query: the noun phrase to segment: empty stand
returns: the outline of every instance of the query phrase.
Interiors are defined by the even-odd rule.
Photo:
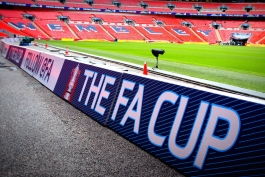
[[[212,21],[213,20],[207,20],[193,19],[188,19],[185,21],[190,22],[196,27],[210,27],[210,25]]]
[[[181,25],[182,21],[181,19],[178,19],[173,16],[156,16],[154,17],[156,20],[160,20],[163,21],[165,25],[173,25],[178,26],[176,25]]]
[[[250,24],[252,28],[261,28],[265,29],[265,21],[249,21],[249,25]]]
[[[38,19],[53,20],[57,20],[58,18],[57,16],[61,15],[57,12],[52,12],[48,11],[50,12],[44,11],[27,11],[28,14],[32,14],[33,15]]]
[[[118,1],[122,3],[122,5],[129,6],[139,6],[140,0],[120,0]]]
[[[71,7],[84,8],[91,8],[91,6],[86,3],[72,3],[67,1],[65,4],[66,6]]]
[[[69,17],[70,19],[70,20],[74,21],[78,21],[91,22],[91,17],[93,17],[93,15],[89,13],[83,13],[79,12],[81,13],[71,12],[62,12],[62,15],[65,16]]]
[[[124,17],[122,15],[118,14],[114,15],[116,14],[112,15],[114,14],[109,14],[103,13],[105,14],[95,14],[94,13],[95,17],[101,18],[104,22],[113,23],[123,23],[124,21],[123,22]]]
[[[265,37],[265,31],[248,31],[252,33],[252,37],[250,38],[248,42],[252,43],[256,43],[261,39],[264,37]]]
[[[101,26],[102,25],[92,24],[69,24],[69,25],[73,31],[77,34],[79,38],[84,39],[94,39],[109,40],[111,41],[115,38],[111,37],[108,33],[107,34],[104,30]]]
[[[172,35],[166,31],[163,27],[148,27],[140,26],[136,26],[135,28],[150,40],[164,40],[172,42],[180,42],[180,41],[176,36]]]
[[[125,26],[109,25],[103,25],[103,26],[111,35],[120,40],[142,40],[145,38],[137,32],[133,27],[129,26]]]
[[[157,12],[171,12],[171,10],[169,8],[165,7],[159,7],[161,8],[155,7],[148,7],[147,9],[148,11]]]
[[[35,3],[31,0],[8,0],[8,2],[18,3],[29,4],[33,4]]]
[[[175,36],[183,41],[188,42],[202,42],[188,27],[176,26],[166,26],[165,28],[169,31]]]
[[[261,38],[258,36],[263,32],[261,31],[245,30],[229,30],[221,29],[223,30],[219,30],[222,40],[223,41],[225,42],[230,40],[230,38],[233,32],[234,33],[251,33],[252,35],[252,36],[249,40],[249,42],[254,43]]]
[[[65,22],[60,21],[56,21],[40,20],[35,20],[35,23],[50,36],[55,39],[68,38],[76,38],[64,23]]]
[[[216,21],[216,22],[221,24],[223,28],[240,28],[240,25],[244,23],[243,19],[242,21],[234,20],[224,20],[222,21]]]
[[[3,17],[10,18],[21,18],[22,19],[23,18],[22,14],[26,13],[20,10],[5,10],[1,9],[0,13]]]
[[[63,4],[57,1],[45,1],[37,0],[37,3],[36,4],[42,5],[55,6],[65,6]]]
[[[201,37],[201,38],[210,43],[215,43],[219,40],[218,39],[216,35],[215,30],[214,28],[204,27],[194,27],[192,28],[194,32],[197,32],[195,33]]]
[[[93,7],[99,9],[113,9],[118,10],[118,8],[116,6],[112,5],[105,5],[93,4]]]
[[[0,29],[4,30],[10,33],[18,35],[26,36],[26,34],[10,26],[6,23],[4,21],[0,20]]]
[[[1,38],[8,37],[10,37],[8,35],[2,32],[0,32],[0,36]]]
[[[127,20],[128,19],[132,19],[135,23],[140,24],[154,24],[153,19],[154,21],[153,16],[147,15],[136,15],[138,16],[134,15],[126,15]]]
[[[23,32],[29,36],[36,38],[40,38],[45,39],[47,38],[44,34],[35,27],[30,20],[22,19],[4,19],[4,21],[5,21],[12,26],[13,26],[19,29]]]

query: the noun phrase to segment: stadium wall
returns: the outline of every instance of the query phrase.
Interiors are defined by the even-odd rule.
[[[57,95],[85,113],[103,125],[111,129],[162,161],[188,176],[264,176],[265,133],[264,129],[265,123],[265,101],[235,95],[209,89],[196,88],[183,84],[178,84],[154,77],[125,72],[102,66],[92,65],[69,59],[59,55],[51,55],[50,53],[15,45],[2,41],[0,47],[1,54],[40,82]]]

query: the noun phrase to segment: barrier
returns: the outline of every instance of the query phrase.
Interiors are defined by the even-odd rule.
[[[124,73],[122,79],[120,88],[109,120],[107,126],[135,144],[164,162],[181,171],[188,176],[236,176],[258,174],[262,174],[264,169],[265,135],[264,127],[265,125],[265,105],[251,102],[247,100],[241,100],[230,95],[226,96],[206,91],[191,88],[144,77]]]
[[[178,85],[155,77],[124,73],[98,65],[91,65],[52,55],[32,49],[10,45],[2,42],[0,46],[1,51],[8,51],[7,57],[40,82],[60,97],[90,116],[90,117],[111,129],[167,164],[189,176],[264,176],[265,158],[265,101],[245,97],[208,89],[192,88],[186,84]]]
[[[65,60],[64,64],[55,88],[54,93],[60,97],[68,101],[71,100],[70,103],[87,114],[92,118],[101,123],[101,124],[105,124],[108,115],[118,87],[122,74],[121,72],[109,70],[103,68],[77,62],[69,60]]]

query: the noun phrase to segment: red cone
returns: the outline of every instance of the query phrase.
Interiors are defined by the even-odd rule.
[[[46,42],[45,46],[46,50],[48,48],[48,44]]]
[[[143,72],[144,75],[148,75],[147,63],[145,61],[144,65]]]
[[[66,47],[65,55],[68,55],[69,53],[68,47]]]

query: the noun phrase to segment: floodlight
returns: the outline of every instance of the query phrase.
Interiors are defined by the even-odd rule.
[[[164,50],[160,49],[152,49],[151,51],[154,56],[155,56],[157,61],[156,66],[157,69],[158,67],[158,57],[160,53],[162,55],[166,52]]]

